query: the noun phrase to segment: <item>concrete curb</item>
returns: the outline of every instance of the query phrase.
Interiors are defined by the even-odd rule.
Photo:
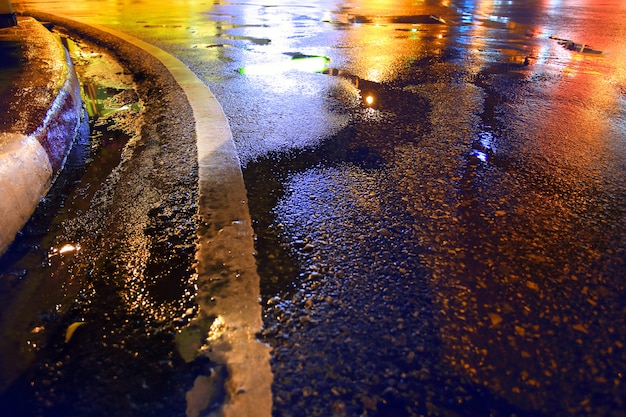
[[[3,41],[19,42],[24,60],[23,71],[10,89],[9,102],[3,103],[0,127],[0,199],[0,255],[5,251],[34,212],[41,199],[48,191],[56,176],[62,167],[82,124],[84,111],[80,94],[80,86],[68,54],[58,38],[32,18],[22,17],[18,19],[19,26],[2,30]]]

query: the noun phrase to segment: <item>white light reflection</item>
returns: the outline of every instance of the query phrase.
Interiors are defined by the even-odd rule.
[[[562,0],[549,0],[549,7],[552,9],[557,8],[561,6]]]
[[[486,149],[487,149],[491,150],[495,152],[494,138],[493,133],[488,131],[483,131],[485,132],[481,132],[479,139],[480,145]]]
[[[80,244],[74,244],[68,243],[58,248],[52,248],[49,254],[49,258],[60,255],[64,255],[73,253],[77,252],[81,250]]]
[[[495,153],[496,150],[494,142],[494,136],[492,132],[488,131],[484,131],[479,134],[478,140],[476,144],[478,148],[472,151],[472,155],[474,156],[482,162],[487,162],[489,157],[489,153]]]
[[[472,153],[473,157],[474,156],[482,162],[487,162],[488,157],[486,153],[482,151],[478,150],[474,150]]]

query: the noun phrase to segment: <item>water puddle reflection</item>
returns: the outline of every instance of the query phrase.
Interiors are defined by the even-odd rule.
[[[478,134],[478,138],[474,141],[473,145],[473,149],[470,154],[477,159],[482,162],[487,162],[490,156],[494,154],[496,150],[494,142],[495,142],[494,134],[490,131],[483,131]]]

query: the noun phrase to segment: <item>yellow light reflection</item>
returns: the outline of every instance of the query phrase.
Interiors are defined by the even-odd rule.
[[[67,244],[65,245],[59,249],[59,253],[62,254],[73,252],[80,250],[80,246],[79,244],[73,245],[75,244]]]
[[[222,316],[218,316],[213,322],[210,327],[207,338],[207,341],[212,342],[218,339],[225,333],[226,329],[226,325],[225,321]]]
[[[405,19],[407,16],[397,15],[403,10],[389,9],[382,9],[380,4],[371,2],[365,2],[361,4],[362,12],[370,14],[380,9],[383,17],[378,17],[379,22],[384,20],[384,24],[377,24],[375,20],[371,23],[367,23],[356,25],[350,31],[346,31],[345,44],[355,45],[354,54],[354,66],[359,72],[354,74],[362,79],[379,83],[383,83],[394,78],[406,65],[405,59],[407,55],[420,56],[425,50],[430,48],[430,43],[434,40],[441,42],[446,36],[448,27],[443,19],[433,16],[424,15],[422,23],[414,21],[416,17],[413,10],[406,12],[413,19]],[[393,22],[396,17],[399,22]]]
[[[68,243],[60,247],[54,248],[51,249],[49,256],[49,258],[60,255],[64,255],[73,253],[77,252],[81,250],[80,244],[76,244]]]

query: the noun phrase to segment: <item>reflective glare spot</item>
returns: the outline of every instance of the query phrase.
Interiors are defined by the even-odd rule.
[[[240,69],[238,73],[246,75],[265,75],[272,74],[294,70],[298,71],[320,73],[326,71],[328,68],[329,58],[324,56],[305,56],[303,57],[295,57],[288,61],[275,62],[251,65]]]
[[[207,341],[211,342],[216,340],[220,338],[220,336],[224,333],[226,329],[226,325],[224,320],[222,316],[218,316],[214,321],[211,326],[208,333]]]
[[[367,95],[365,98],[365,103],[369,106],[371,106],[374,102],[374,97],[371,95]]]
[[[486,149],[487,149],[495,151],[494,141],[494,137],[492,132],[486,131],[479,133],[479,139],[480,145]]]
[[[475,150],[472,153],[473,157],[474,156],[478,159],[483,162],[487,162],[487,158],[488,158],[486,153],[481,151]]]
[[[473,15],[468,13],[463,13],[461,17],[461,22],[467,24],[469,24],[473,22]]]
[[[77,252],[81,249],[79,244],[70,244],[68,243],[59,248],[52,248],[50,254],[49,253],[49,258],[59,255],[63,255],[75,252]]]
[[[59,253],[62,254],[73,252],[80,250],[80,245],[67,244],[60,248]]]
[[[314,57],[294,58],[290,61],[290,65],[292,69],[309,72],[322,72],[327,69],[327,65],[330,61],[330,59],[326,57],[318,56],[319,57]]]

